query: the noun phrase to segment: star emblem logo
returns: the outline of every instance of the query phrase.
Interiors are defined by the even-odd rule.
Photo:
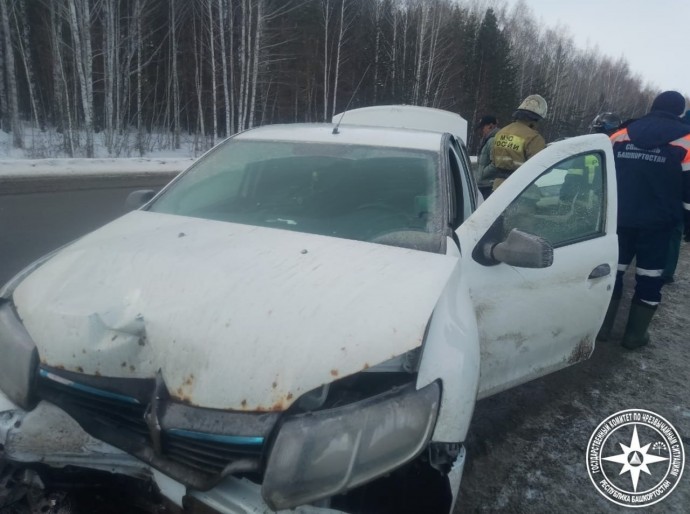
[[[662,501],[673,491],[680,481],[685,463],[684,445],[680,434],[670,422],[655,412],[643,409],[627,409],[612,414],[602,421],[592,433],[587,446],[586,457],[587,471],[594,487],[607,500],[620,506],[635,508],[646,507]]]
[[[652,475],[647,465],[669,460],[669,458],[655,455],[647,453],[652,443],[641,446],[638,438],[637,426],[635,426],[633,432],[630,445],[628,446],[622,443],[619,443],[623,453],[601,459],[623,465],[619,474],[630,473],[634,493],[637,492],[637,488],[641,471],[650,475]]]

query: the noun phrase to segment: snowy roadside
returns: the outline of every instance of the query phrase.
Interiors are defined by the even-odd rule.
[[[0,159],[0,180],[30,180],[44,178],[55,178],[62,177],[71,178],[105,176],[114,176],[152,174],[164,174],[179,173],[192,164],[195,159],[190,157],[182,158],[164,157],[166,158],[129,158],[59,159],[39,159],[35,160],[23,159]]]

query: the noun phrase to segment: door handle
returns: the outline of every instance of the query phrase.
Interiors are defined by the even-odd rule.
[[[599,278],[609,275],[611,272],[611,267],[607,264],[600,264],[592,270],[588,278],[588,279],[592,279]]]

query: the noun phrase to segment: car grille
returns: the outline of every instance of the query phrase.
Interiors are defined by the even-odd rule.
[[[230,463],[239,459],[253,456],[257,458],[261,456],[262,445],[248,449],[242,446],[214,441],[200,441],[187,436],[173,434],[168,432],[164,435],[163,446],[163,453],[173,460],[182,464],[196,469],[202,472],[211,474],[220,473]]]
[[[41,368],[39,374],[39,393],[41,397],[59,406],[76,419],[85,430],[95,437],[127,451],[189,485],[201,487],[205,484],[211,484],[222,476],[227,469],[253,471],[258,471],[264,448],[264,437],[250,437],[214,434],[189,429],[163,428],[159,434],[154,434],[146,421],[146,412],[151,407],[147,398],[154,398],[155,380],[141,380],[143,386],[138,389],[148,389],[147,395],[114,392],[112,387],[105,389],[93,383],[107,379],[83,375],[88,383],[79,380],[79,374]],[[190,474],[197,477],[189,481]],[[160,443],[156,449],[156,439]],[[122,383],[125,379],[117,379]]]
[[[70,380],[65,379],[51,372],[40,370],[40,389],[41,396],[58,404],[68,412],[78,410],[87,413],[95,422],[107,425],[113,429],[132,432],[150,441],[150,432],[144,420],[144,416],[147,406],[132,397],[89,386]]]

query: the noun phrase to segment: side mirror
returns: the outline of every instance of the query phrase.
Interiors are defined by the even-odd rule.
[[[156,191],[152,190],[137,190],[129,194],[125,202],[125,206],[127,210],[135,210],[140,208],[147,203],[156,195]]]
[[[547,240],[541,237],[521,231],[517,229],[512,229],[508,236],[503,242],[493,245],[486,245],[484,250],[486,259],[502,262],[515,267],[534,268],[543,268],[551,266],[553,262],[553,247]]]

